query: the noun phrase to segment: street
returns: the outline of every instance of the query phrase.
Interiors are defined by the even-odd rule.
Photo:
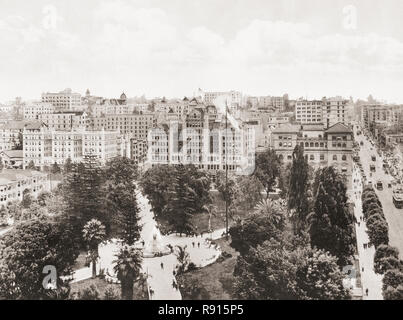
[[[385,173],[382,167],[383,163],[383,159],[376,153],[376,148],[372,146],[367,138],[363,134],[358,136],[356,134],[356,127],[354,127],[354,131],[357,143],[360,143],[362,140],[365,145],[361,146],[359,154],[364,171],[368,181],[372,181],[375,190],[382,204],[384,214],[388,223],[389,229],[389,245],[399,248],[400,258],[403,258],[403,209],[397,209],[394,204],[392,198],[392,189],[388,187],[388,183],[390,183],[392,179],[390,175]],[[377,190],[375,187],[377,180],[383,181],[383,190]],[[372,178],[370,175],[370,164],[375,164],[377,171],[372,173]],[[371,158],[372,155],[376,155],[376,160],[374,163]]]

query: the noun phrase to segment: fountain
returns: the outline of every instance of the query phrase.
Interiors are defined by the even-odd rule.
[[[165,255],[170,254],[171,252],[170,248],[164,244],[160,231],[155,226],[150,234],[150,238],[146,241],[143,256],[147,258]]]

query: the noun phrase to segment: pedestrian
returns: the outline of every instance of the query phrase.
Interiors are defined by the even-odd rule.
[[[154,290],[151,288],[149,289],[150,297],[151,299],[154,293]]]
[[[173,276],[176,276],[176,272],[177,271],[173,270]]]
[[[366,296],[368,296],[369,290],[367,287],[366,292]]]
[[[364,267],[362,267],[362,272],[364,272]]]
[[[360,222],[358,222],[358,227],[360,227]]]
[[[177,285],[175,281],[175,279],[173,279],[172,282],[172,287],[177,290]]]
[[[198,242],[198,248],[200,248],[200,242]]]
[[[162,261],[161,264],[161,269],[164,269],[164,266]]]
[[[193,249],[195,246],[195,242],[192,242]]]

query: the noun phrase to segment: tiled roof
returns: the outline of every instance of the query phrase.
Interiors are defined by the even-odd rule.
[[[15,169],[3,169],[1,173],[0,174],[0,185],[8,184],[12,182],[16,182],[28,178],[26,177],[43,176],[47,175],[38,171],[33,170]]]
[[[348,126],[344,124],[339,122],[340,123],[337,123],[326,130],[327,133],[352,133],[352,131]]]
[[[3,153],[9,157],[10,158],[23,158],[23,150],[6,150],[1,153]]]

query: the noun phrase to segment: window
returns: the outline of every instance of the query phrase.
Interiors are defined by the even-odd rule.
[[[314,160],[314,158],[315,160],[314,155],[310,155],[310,160]]]
[[[333,160],[336,161],[337,161],[337,155],[333,155]]]
[[[347,160],[347,156],[346,155],[342,155],[342,160],[345,161]]]

